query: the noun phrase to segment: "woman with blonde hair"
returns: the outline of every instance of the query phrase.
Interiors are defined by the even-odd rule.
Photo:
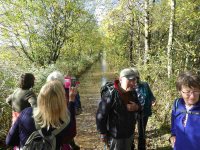
[[[43,128],[44,127],[50,128],[51,127],[57,128],[64,122],[68,124],[70,120],[70,118],[68,110],[66,110],[65,96],[66,95],[62,93],[65,93],[64,89],[61,84],[60,84],[56,81],[52,82],[45,84],[40,91],[40,93],[38,96],[38,106],[33,112],[33,114],[36,124]],[[61,119],[62,121],[62,122],[60,121]]]
[[[68,106],[69,98],[69,91],[66,91],[65,86],[64,88],[65,80],[65,79],[63,75],[60,71],[54,71],[50,73],[47,78],[46,81],[47,82],[55,80],[57,80],[61,82],[63,86],[65,91],[66,101],[66,102]]]
[[[69,94],[69,103],[68,110],[66,104],[65,92],[62,83],[57,80],[53,80],[48,82],[42,87],[38,96],[37,103],[37,108],[34,109],[30,107],[23,110],[18,118],[10,130],[7,136],[6,140],[6,144],[12,146],[17,145],[21,148],[23,147],[26,141],[31,134],[31,133],[35,131],[39,128],[42,130],[43,135],[47,135],[51,134],[52,131],[61,127],[63,123],[66,123],[67,125],[61,132],[56,135],[56,149],[60,149],[61,145],[62,147],[63,142],[67,142],[62,139],[71,132],[70,127],[74,120],[75,120],[74,101],[76,93],[77,92],[73,89],[71,90]]]

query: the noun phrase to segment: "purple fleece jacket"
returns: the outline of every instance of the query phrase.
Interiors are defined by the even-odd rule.
[[[175,147],[174,145],[174,150],[199,150],[200,148],[200,101],[199,101],[187,112],[185,107],[185,103],[183,99],[184,98],[179,98],[174,102],[171,119],[171,134],[174,136],[176,136]],[[188,115],[187,121],[185,127],[183,123],[186,118],[186,115]],[[176,102],[177,100],[179,101],[177,102]]]

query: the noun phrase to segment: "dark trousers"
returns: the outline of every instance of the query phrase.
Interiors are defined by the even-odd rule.
[[[134,135],[133,135],[128,138],[124,138],[118,139],[110,138],[110,150],[131,150],[132,148],[132,144]]]
[[[148,116],[144,116],[143,113],[139,113],[138,116],[138,120],[137,118],[138,123],[137,124],[139,137],[138,138],[138,150],[146,150],[146,128],[148,120]]]

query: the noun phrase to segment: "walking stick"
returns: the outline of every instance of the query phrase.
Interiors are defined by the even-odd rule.
[[[105,142],[104,146],[104,150],[107,150],[107,144]]]
[[[108,145],[108,141],[104,143],[104,150],[109,150],[110,148],[109,143]]]

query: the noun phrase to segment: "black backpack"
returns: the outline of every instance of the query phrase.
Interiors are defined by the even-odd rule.
[[[56,129],[53,130],[50,135],[46,136],[42,133],[41,129],[38,130],[33,132],[29,137],[26,142],[23,148],[21,149],[24,150],[56,150],[56,135],[62,131],[67,125],[66,123],[63,123],[60,128]]]
[[[113,91],[115,91],[114,88],[114,83],[110,81],[109,81],[107,82],[102,86],[100,90],[101,98],[105,96],[109,96],[111,100],[111,108],[115,105],[116,101],[115,102],[116,92]]]
[[[107,94],[112,94],[113,90],[114,90],[114,86],[113,82],[107,81],[109,82],[107,82],[102,86],[100,90],[101,96],[102,98],[102,95]]]

